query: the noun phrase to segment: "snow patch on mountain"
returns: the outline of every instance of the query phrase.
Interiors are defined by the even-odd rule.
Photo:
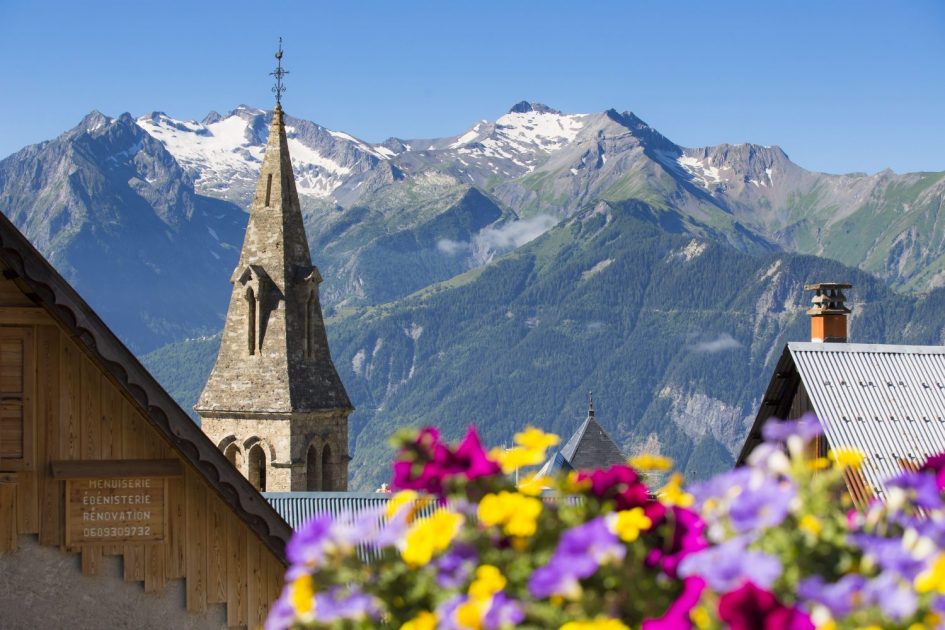
[[[265,151],[265,136],[259,137],[251,122],[253,116],[265,115],[263,111],[241,107],[227,117],[207,116],[206,123],[178,120],[159,112],[138,118],[137,125],[163,144],[183,168],[193,176],[197,190],[206,194],[225,193],[237,182],[249,185],[256,180]],[[302,141],[295,126],[286,125],[286,132],[299,194],[319,198],[329,197],[351,174],[351,169]],[[356,146],[363,151],[381,159],[388,159],[394,153],[385,147],[380,150],[345,133],[326,130],[331,135]]]
[[[731,166],[716,167],[706,160],[684,155],[677,157],[677,162],[683,170],[691,175],[694,181],[698,183],[703,187],[708,189],[713,188],[727,180],[727,176],[723,175],[723,171],[732,171]]]

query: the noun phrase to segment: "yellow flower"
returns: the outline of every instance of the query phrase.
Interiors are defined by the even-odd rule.
[[[835,449],[830,450],[828,454],[829,459],[839,466],[845,468],[858,469],[865,459],[864,453],[858,449],[847,447],[840,447]]]
[[[703,606],[696,606],[689,612],[690,619],[695,627],[701,630],[705,630],[711,627],[711,619],[709,614]]]
[[[474,599],[470,599],[459,605],[456,610],[456,621],[460,628],[471,630],[480,630],[483,626],[483,617],[487,613],[492,601],[488,598],[484,600]]]
[[[410,527],[405,536],[401,553],[403,560],[409,565],[415,567],[428,564],[434,555],[439,553],[446,549],[462,527],[464,520],[463,516],[444,509],[436,512],[428,518],[417,522]]]
[[[510,474],[524,467],[538,465],[544,461],[545,455],[543,450],[539,451],[519,446],[508,449],[494,449],[490,453],[490,459],[499,462],[504,474]]]
[[[645,515],[643,508],[638,507],[628,510],[620,511],[615,514],[608,515],[607,523],[610,529],[620,537],[625,542],[634,542],[639,536],[640,532],[649,529],[652,525],[652,520]]]
[[[289,600],[297,616],[304,617],[312,613],[314,606],[314,592],[311,575],[304,574],[289,584]]]
[[[525,431],[515,434],[514,438],[516,446],[508,449],[494,448],[490,453],[490,458],[499,463],[504,473],[509,474],[524,467],[541,464],[545,459],[545,452],[548,447],[558,444],[561,440],[558,436],[545,433],[539,429],[529,426]]]
[[[670,478],[667,484],[658,493],[659,497],[663,503],[669,506],[690,507],[694,504],[694,497],[682,489],[682,482],[683,478],[681,474],[675,472]]]
[[[478,599],[487,599],[492,597],[496,593],[505,588],[507,581],[498,568],[492,565],[483,565],[477,568],[475,580],[469,586],[468,594],[471,598]]]
[[[400,630],[436,630],[437,618],[434,613],[426,611],[422,611],[413,618],[404,623],[400,628]]]
[[[824,622],[820,623],[816,626],[816,630],[837,630],[837,623],[831,618],[827,618]]]
[[[807,462],[808,469],[815,471],[819,470],[823,470],[829,467],[830,461],[826,458],[822,457],[818,457]]]
[[[945,554],[940,554],[928,569],[925,570],[916,577],[914,582],[916,590],[920,593],[928,593],[934,590],[941,594],[945,594]]]
[[[540,500],[513,492],[503,491],[497,494],[488,494],[481,500],[477,511],[477,515],[480,522],[487,527],[492,526],[502,525],[505,533],[510,536],[528,537],[535,533],[537,525],[537,520],[544,506]]]
[[[561,626],[559,630],[631,630],[619,620],[600,617],[594,620],[585,620],[568,622]]]
[[[404,506],[412,503],[418,498],[419,494],[413,490],[402,490],[392,496],[387,505],[385,515],[388,519],[393,518],[400,510]]]
[[[569,471],[565,479],[564,488],[566,492],[581,492],[591,487],[591,481],[588,477],[579,481],[578,479],[580,472],[578,471]]]
[[[815,537],[819,536],[823,528],[821,521],[816,517],[810,514],[805,514],[800,520],[798,524],[799,528]]]
[[[544,452],[547,448],[557,445],[560,441],[559,436],[552,434],[545,433],[539,429],[529,426],[522,432],[515,434],[514,439],[515,443],[529,450],[540,451]]]
[[[672,459],[660,455],[652,454],[642,454],[628,459],[628,464],[632,467],[641,471],[667,471],[671,469],[673,463]]]
[[[521,480],[517,488],[520,493],[529,496],[539,496],[544,489],[552,487],[554,481],[550,478],[545,476],[541,476],[536,473],[527,476]]]

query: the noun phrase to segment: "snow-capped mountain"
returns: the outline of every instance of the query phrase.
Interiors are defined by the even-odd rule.
[[[241,105],[225,116],[212,112],[200,122],[174,119],[162,112],[156,112],[137,118],[138,126],[164,145],[167,150],[192,177],[197,191],[202,194],[231,199],[248,205],[263,158],[271,112]],[[394,156],[394,152],[384,146],[373,146],[343,132],[333,131],[307,121],[287,116],[287,136],[299,193],[302,197],[314,200],[328,199],[344,183],[376,168],[379,163]]]
[[[481,120],[455,136],[427,139],[389,139],[377,145],[287,114],[290,148],[315,261],[323,268],[325,306],[369,304],[393,300],[487,262],[541,234],[560,220],[602,203],[646,202],[647,215],[638,217],[666,231],[722,242],[744,251],[781,249],[825,256],[862,268],[906,288],[924,289],[945,284],[945,221],[940,220],[945,192],[945,173],[826,175],[794,165],[782,149],[749,144],[691,148],[676,145],[631,112],[563,113],[537,103],[521,102],[493,121]],[[132,305],[113,305],[132,328],[136,320],[148,330],[134,341],[145,346],[180,334],[213,328],[207,320],[173,323],[169,305],[178,300],[204,300],[221,277],[227,277],[242,239],[241,231],[262,158],[271,112],[241,105],[225,115],[212,112],[199,122],[176,119],[163,113],[113,118],[94,112],[57,139],[30,146],[0,162],[0,203],[4,212],[71,278],[96,290],[102,274],[101,251],[111,251],[122,268],[135,269],[135,287],[154,281],[161,289],[141,294],[153,307],[132,312]]]

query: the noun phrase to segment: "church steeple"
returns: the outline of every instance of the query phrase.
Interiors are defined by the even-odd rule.
[[[354,410],[331,360],[321,311],[318,288],[322,278],[311,259],[292,167],[281,102],[282,98],[281,40],[275,88],[277,103],[273,113],[267,145],[238,264],[230,279],[233,287],[218,358],[195,409],[202,417],[204,430],[226,450],[229,437],[242,444],[239,460],[247,462],[249,479],[255,479],[250,450],[257,444],[268,472],[255,478],[272,491],[275,478],[283,478],[279,489],[343,489],[347,474],[347,416]],[[278,468],[292,468],[290,478]],[[306,460],[311,455],[317,460],[314,466]],[[314,455],[304,449],[314,446]]]

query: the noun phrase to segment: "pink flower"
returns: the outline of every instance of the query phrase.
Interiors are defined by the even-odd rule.
[[[736,590],[721,596],[719,603],[719,616],[733,630],[813,630],[814,626],[807,614],[797,609],[787,607],[777,600],[774,594],[758,587],[749,581]]]
[[[642,625],[642,630],[689,630],[693,627],[690,618],[690,613],[697,604],[706,584],[701,577],[688,577],[683,582],[683,590],[677,598],[669,607],[664,615],[657,619],[646,619]]]
[[[577,477],[578,483],[590,481],[590,493],[602,500],[613,500],[617,510],[625,510],[644,506],[652,502],[646,485],[641,482],[635,470],[625,465],[614,465],[607,469],[600,469],[589,472],[580,472]]]
[[[423,428],[413,442],[402,447],[397,460],[393,467],[393,477],[391,485],[394,490],[408,489],[424,491],[443,498],[445,494],[443,483],[454,477],[462,475],[468,482],[483,477],[502,474],[499,464],[489,459],[482,446],[475,428],[471,426],[459,446],[454,450],[442,442],[438,431],[431,427]]]
[[[659,566],[670,577],[676,577],[679,563],[688,555],[707,548],[708,544],[703,535],[705,524],[695,512],[678,506],[674,506],[666,512],[666,525],[672,527],[672,539],[666,543],[654,545],[647,557],[646,561],[649,566]]]
[[[945,490],[945,453],[930,456],[923,465],[920,470],[934,473],[937,486],[939,490]]]

